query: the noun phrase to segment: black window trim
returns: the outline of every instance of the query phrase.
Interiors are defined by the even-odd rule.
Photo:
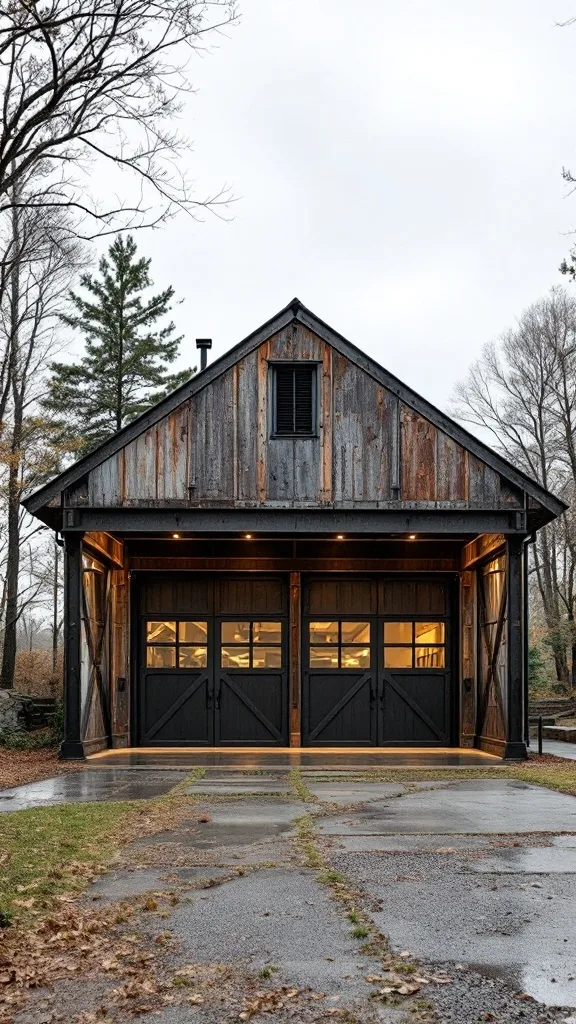
[[[307,439],[319,437],[319,415],[320,369],[323,361],[312,359],[276,359],[268,360],[269,372],[269,404],[270,412],[269,435],[270,439]],[[312,376],[312,418],[313,428],[311,432],[303,433],[277,433],[276,428],[276,419],[277,415],[276,404],[276,367],[301,367],[303,366],[317,370]]]

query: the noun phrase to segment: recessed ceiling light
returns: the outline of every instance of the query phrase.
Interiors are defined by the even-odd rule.
[[[252,539],[252,534],[248,533],[245,535],[245,539]]]
[[[344,535],[342,534],[338,534],[337,537],[338,540],[342,540],[344,539]]]
[[[172,535],[174,539],[178,539],[180,538],[180,534],[178,533],[173,533],[173,535]]]
[[[412,540],[416,539],[416,534],[410,534],[409,537],[410,540]]]

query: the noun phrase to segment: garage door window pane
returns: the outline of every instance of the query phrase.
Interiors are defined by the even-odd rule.
[[[254,647],[252,653],[252,667],[256,669],[278,669],[282,667],[281,662],[281,647]]]
[[[413,622],[386,622],[384,625],[384,640],[385,644],[411,644],[413,640]]]
[[[241,622],[223,622],[221,626],[221,631],[222,643],[228,644],[231,643],[249,643],[250,639],[250,621],[243,621]]]
[[[309,627],[310,639],[310,644],[338,644],[338,622],[320,621],[322,622],[311,622]]]
[[[203,668],[207,666],[207,648],[194,646],[181,646],[179,649],[179,668]]]
[[[179,623],[178,629],[179,633],[179,639],[180,643],[193,644],[206,644],[207,640],[207,623],[200,621],[185,621]]]
[[[418,644],[444,644],[444,622],[415,622],[415,639]]]
[[[395,668],[399,669],[412,668],[412,657],[413,649],[410,647],[385,647],[384,652],[384,662],[385,668]]]
[[[222,647],[221,652],[221,666],[224,668],[239,669],[246,669],[250,667],[250,648],[248,647]]]
[[[310,647],[310,668],[331,669],[338,668],[338,648],[330,648],[329,646],[322,647]]]
[[[148,668],[160,669],[165,668],[174,668],[176,664],[176,650],[175,646],[148,646],[146,654],[146,663]]]
[[[280,644],[282,639],[280,622],[253,622],[253,644]]]
[[[417,668],[445,668],[445,647],[416,647],[416,651],[415,664]]]
[[[176,623],[173,621],[149,621],[147,624],[147,643],[175,643],[176,639]]]
[[[365,648],[349,646],[343,646],[341,649],[341,668],[370,668],[370,647]]]
[[[363,622],[349,622],[343,621],[341,624],[341,642],[344,644],[353,644],[357,643],[370,644],[370,627],[369,623]]]

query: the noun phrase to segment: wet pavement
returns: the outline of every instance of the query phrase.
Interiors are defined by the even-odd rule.
[[[105,772],[97,773],[86,770],[68,774],[6,790],[0,790],[0,813],[26,809],[31,807],[48,806],[68,803],[141,800],[162,796],[180,781],[186,778],[187,772],[172,773],[168,776],[162,772],[151,771],[144,773],[110,769]]]
[[[549,740],[543,740],[543,753],[566,758],[570,760],[576,760],[576,744],[559,741]],[[537,741],[532,741],[531,751],[537,752]]]
[[[310,769],[288,779],[284,765],[250,772],[221,764],[179,790],[187,804],[185,817],[165,833],[140,839],[126,848],[110,874],[98,879],[82,898],[84,905],[98,906],[154,894],[159,913],[143,913],[128,926],[155,949],[159,930],[171,938],[155,969],[167,975],[192,964],[198,980],[220,970],[222,981],[202,988],[202,1005],[159,1006],[138,1018],[145,1024],[227,1024],[249,1018],[257,1024],[319,1024],[339,1018],[352,1024],[403,1024],[414,1020],[439,1024],[475,1024],[482,1021],[531,1024],[568,1020],[576,1014],[576,798],[517,781],[497,778],[395,783],[360,781],[353,771],[341,770],[326,780]],[[44,1024],[75,1012],[74,985],[35,995],[37,1002],[15,1019],[17,1024]],[[176,772],[113,770],[115,791],[147,783],[165,789],[179,781]],[[255,990],[291,993],[289,1005],[241,1018]],[[107,1003],[102,978],[77,981],[87,1014]],[[395,977],[420,978],[415,992],[395,1001],[380,995],[383,982]],[[330,884],[335,880],[353,895],[353,904],[375,932],[355,928],[350,906]],[[91,788],[79,776],[105,780],[109,772],[88,770],[55,782],[76,778],[79,793]],[[131,1012],[108,1008],[114,1023],[132,1020]],[[391,953],[375,943],[378,934],[389,939]],[[161,904],[163,893],[172,894],[169,903]],[[86,995],[94,985],[92,1005]],[[309,860],[313,848],[318,864]]]
[[[310,767],[326,769],[364,770],[373,767],[490,767],[503,763],[500,758],[475,749],[451,748],[336,749],[332,748],[317,749],[290,748],[266,750],[259,748],[214,749],[182,748],[176,750],[145,748],[105,751],[91,756],[86,762],[89,767],[115,767],[160,768],[182,767],[190,770],[195,767],[218,768],[269,769],[289,771],[292,767]]]

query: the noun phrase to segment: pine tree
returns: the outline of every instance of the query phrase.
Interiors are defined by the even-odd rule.
[[[167,368],[177,357],[182,337],[174,337],[175,325],[171,322],[162,327],[158,322],[170,312],[174,291],[172,287],[146,300],[141,294],[152,285],[149,273],[151,260],[136,257],[137,248],[133,238],[118,236],[99,263],[99,278],[85,273],[80,280],[89,297],[71,291],[72,313],[61,318],[70,327],[85,334],[85,353],[77,364],[53,362],[45,407],[61,419],[62,429],[71,450],[80,455],[93,448],[187,380],[196,371],[191,368],[171,375]]]

